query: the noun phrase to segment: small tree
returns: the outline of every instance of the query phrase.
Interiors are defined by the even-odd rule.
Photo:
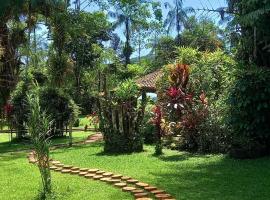
[[[29,106],[29,111],[27,125],[28,130],[32,140],[37,161],[37,163],[41,176],[43,189],[42,196],[45,199],[47,195],[51,193],[51,176],[49,166],[49,147],[48,136],[50,131],[49,126],[50,128],[50,124],[49,119],[45,112],[41,110],[40,101],[39,97],[35,91],[31,94],[27,93],[27,99]]]

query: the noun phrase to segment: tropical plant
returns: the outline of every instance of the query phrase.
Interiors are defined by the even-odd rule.
[[[270,138],[270,120],[270,104],[269,106],[270,98],[270,87],[269,83],[270,73],[269,69],[259,69],[253,66],[252,68],[242,69],[236,74],[236,80],[231,91],[229,101],[230,103],[228,121],[228,126],[231,127],[232,143],[231,155],[235,157],[248,158],[261,156],[269,154]]]
[[[138,27],[138,26],[142,27],[145,25],[145,21],[149,16],[150,18],[150,13],[147,6],[147,3],[143,1],[137,0],[132,1],[118,0],[112,0],[112,4],[114,5],[116,12],[110,11],[108,13],[111,18],[117,19],[113,25],[113,29],[115,29],[118,27],[124,26],[125,28],[125,40],[126,38],[125,44],[123,50],[123,54],[125,58],[125,64],[126,66],[131,63],[130,58],[131,55],[133,51],[131,44],[132,27]]]
[[[49,145],[50,125],[50,121],[48,117],[45,112],[41,109],[39,96],[37,93],[39,88],[36,88],[33,94],[29,93],[27,95],[27,100],[29,107],[27,122],[27,127],[33,144],[34,150],[34,154],[36,158],[38,167],[41,175],[43,189],[41,198],[44,199],[52,193],[51,178],[49,160]]]
[[[188,13],[193,12],[193,8],[189,7],[185,8],[183,6],[183,0],[174,0],[173,3],[174,3],[173,7],[170,3],[166,2],[165,4],[165,8],[169,8],[170,9],[164,22],[164,27],[168,28],[167,29],[167,35],[169,35],[169,31],[174,29],[175,28],[177,32],[177,37],[181,36],[180,35],[180,32],[185,25],[188,17],[187,14]]]
[[[211,20],[207,18],[202,18],[198,19],[194,16],[187,18],[186,24],[186,28],[181,34],[180,39],[179,37],[180,43],[181,45],[194,48],[199,50],[200,51],[208,51],[212,52],[217,50],[219,49],[223,49],[225,45],[224,44],[224,31],[219,27]]]

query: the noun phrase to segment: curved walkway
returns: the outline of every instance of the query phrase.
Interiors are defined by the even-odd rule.
[[[64,174],[68,174],[81,176],[91,180],[102,181],[111,184],[120,189],[124,192],[129,192],[133,194],[135,199],[140,200],[150,200],[154,199],[165,200],[175,200],[171,195],[167,193],[163,190],[159,189],[156,187],[127,176],[124,176],[120,174],[116,174],[111,172],[107,172],[100,169],[81,168],[79,167],[68,165],[62,164],[60,161],[52,160],[50,162],[50,169]],[[102,134],[95,134],[88,137],[84,144],[93,143],[102,140]],[[34,152],[28,153],[28,158],[29,162],[34,164],[37,162],[35,156]]]

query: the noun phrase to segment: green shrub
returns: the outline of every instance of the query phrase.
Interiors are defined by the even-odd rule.
[[[151,119],[153,115],[153,111],[154,105],[152,104],[147,104],[146,108],[145,109],[144,118],[142,124],[141,130],[141,134],[142,134],[144,138],[144,142],[147,144],[152,144],[154,143],[156,139],[156,136],[155,131],[156,133],[155,127],[151,121]]]
[[[270,70],[253,67],[255,68],[240,70],[237,75],[236,80],[231,92],[229,100],[230,104],[230,110],[228,124],[231,128],[232,136],[232,146],[231,155],[235,157],[255,157],[269,154],[270,150],[270,80]]]
[[[133,80],[129,79],[119,84],[115,91],[115,96],[117,99],[124,100],[128,100],[135,97],[138,97],[139,93],[139,88],[138,86]]]
[[[199,62],[200,58],[202,57],[202,53],[200,52],[196,49],[188,47],[179,47],[177,50],[178,58],[177,56],[177,61],[180,63],[188,64],[189,65],[193,65]]]
[[[55,136],[62,136],[63,132],[64,126],[68,124],[71,119],[73,115],[74,110],[78,108],[76,107],[75,109],[75,103],[71,101],[70,97],[66,95],[58,89],[47,87],[43,87],[45,88],[41,88],[40,95],[40,103],[42,108],[47,111],[53,121],[54,127],[54,131],[53,129],[52,134]]]

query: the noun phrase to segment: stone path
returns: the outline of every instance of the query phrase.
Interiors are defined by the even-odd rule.
[[[64,164],[59,161],[51,160],[50,163],[50,169],[56,172],[60,172],[60,173],[80,176],[89,179],[97,181],[105,182],[114,186],[120,189],[124,192],[128,192],[132,194],[136,200],[151,200],[155,199],[162,200],[175,200],[171,195],[167,193],[163,190],[159,189],[156,187],[140,181],[136,179],[126,176],[120,174],[116,174],[112,172],[107,172],[100,169],[82,168],[74,166]],[[84,143],[87,144],[96,142],[102,140],[102,134],[95,134],[88,137]],[[34,164],[37,162],[35,156],[34,152],[28,153],[28,158],[29,162]]]

